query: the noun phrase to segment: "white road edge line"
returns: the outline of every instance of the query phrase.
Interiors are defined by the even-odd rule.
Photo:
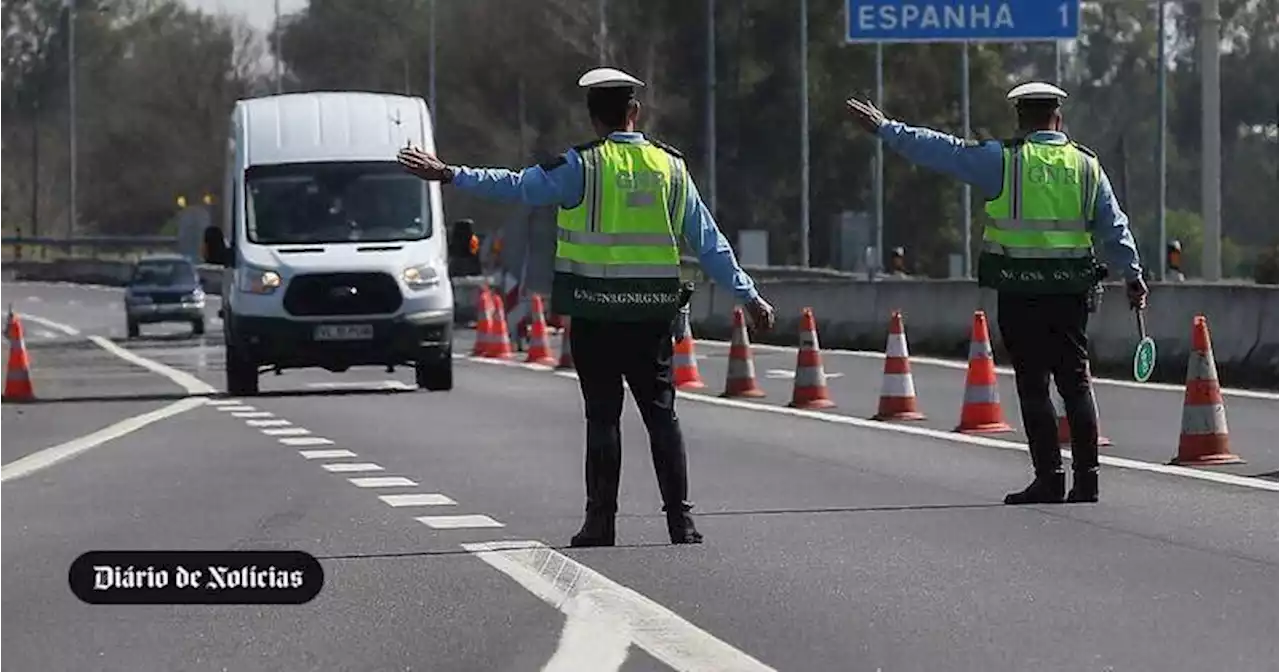
[[[1186,387],[1174,384],[1149,382],[1145,383],[1118,379],[1094,377],[1093,383],[1126,388],[1184,393]],[[910,359],[912,365],[919,364],[962,370],[967,370],[968,362],[912,355]],[[1246,389],[1222,387],[1221,391],[1224,395],[1267,400],[1280,400],[1280,393]],[[884,360],[884,354],[880,352],[833,349],[823,348],[822,355],[847,356]],[[773,352],[796,353],[796,347],[752,343],[750,348]],[[727,342],[708,339],[695,339],[695,344],[714,346],[727,349],[731,344]],[[999,374],[1010,376],[1014,373],[1012,368],[997,365],[995,369]]]
[[[987,437],[962,434],[927,428],[876,421],[824,412],[775,406],[677,390],[677,397],[698,402],[753,411],[773,413],[869,429],[895,432],[972,445],[1028,452],[1026,444]],[[1104,465],[1208,481],[1260,490],[1280,492],[1280,482],[1171,465],[1153,463],[1104,455],[1100,455],[1099,462]],[[508,361],[470,357],[469,361],[520,368],[532,368],[532,365]],[[577,374],[572,371],[553,371],[554,375],[577,380]],[[1060,451],[1066,460],[1072,457],[1068,448]]]
[[[0,467],[0,481],[5,482],[28,475],[156,422],[203,405],[205,399],[192,397],[180,400],[162,408],[129,418],[87,435],[31,454]]]
[[[205,404],[209,401],[202,396],[197,398],[186,398],[164,407],[126,419],[85,436],[33,453],[0,468],[0,482],[24,476],[69,458],[158,421]],[[147,369],[165,377],[182,387],[191,395],[206,395],[215,392],[214,388],[193,376],[163,364],[137,355],[118,346],[106,339],[96,336],[89,336],[89,340],[113,355]],[[27,313],[21,315],[36,322],[71,335],[81,333],[73,327]]]
[[[679,672],[714,670],[722,672],[773,672],[773,669],[706,632],[656,602],[537,542],[515,541],[461,544],[464,549],[517,582],[534,594],[569,617],[559,650],[543,670],[591,669],[614,670],[619,668],[618,640],[625,637],[666,665]],[[593,631],[608,632],[613,636],[603,639],[569,636],[568,628],[581,629],[588,622],[596,625]],[[587,668],[566,666],[570,660],[590,660]],[[578,650],[563,651],[570,644]],[[553,663],[566,665],[552,668]]]
[[[62,324],[30,313],[20,312],[18,314],[20,318],[28,320],[59,331],[69,335],[79,335],[81,332],[77,329],[68,325]]]

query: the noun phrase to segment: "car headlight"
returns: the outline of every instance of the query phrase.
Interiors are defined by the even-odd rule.
[[[205,293],[202,288],[197,287],[196,289],[191,292],[189,296],[189,300],[196,302],[200,302],[204,301],[205,297]]]
[[[275,291],[281,284],[281,276],[275,271],[250,267],[242,267],[237,274],[237,289],[243,292],[257,294],[269,294]]]
[[[439,284],[440,280],[439,272],[432,265],[422,265],[406,268],[402,274],[402,278],[409,287],[415,289],[421,289],[431,287]]]

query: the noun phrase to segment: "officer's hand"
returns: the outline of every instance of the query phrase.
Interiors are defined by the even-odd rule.
[[[885,121],[885,117],[883,113],[868,101],[864,102],[851,98],[846,101],[846,105],[854,118],[863,128],[869,132],[875,133]]]
[[[453,176],[453,172],[448,165],[434,155],[416,147],[404,147],[398,153],[397,162],[409,172],[424,180],[433,181],[450,182]]]
[[[1134,310],[1144,310],[1147,306],[1147,302],[1148,288],[1144,280],[1140,276],[1134,280],[1128,281],[1126,286],[1128,298],[1131,306]]]
[[[758,330],[767,332],[774,326],[775,316],[773,307],[761,297],[757,297],[746,305],[746,310],[754,327]]]

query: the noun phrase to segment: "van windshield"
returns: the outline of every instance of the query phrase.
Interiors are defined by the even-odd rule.
[[[433,235],[424,182],[406,172],[395,162],[325,162],[252,166],[246,172],[247,214],[247,236],[250,241],[260,244],[361,242],[385,242],[419,240]]]

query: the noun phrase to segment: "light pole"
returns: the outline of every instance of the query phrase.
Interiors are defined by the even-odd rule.
[[[277,95],[282,93],[282,63],[281,40],[281,28],[280,21],[281,17],[280,4],[280,0],[274,0],[275,25],[274,30],[275,53],[274,66],[275,92]]]
[[[1167,260],[1165,252],[1167,244],[1167,167],[1166,162],[1167,108],[1166,21],[1166,0],[1157,0],[1158,41],[1157,76],[1157,93],[1159,101],[1158,130],[1156,157],[1158,178],[1157,193],[1157,220],[1159,232],[1159,249],[1157,253],[1161,260],[1157,266],[1158,272],[1157,279],[1164,282],[1167,272]]]
[[[68,57],[69,137],[69,212],[67,228],[67,236],[68,240],[74,237],[77,226],[77,169],[78,165],[77,128],[77,99],[76,76],[75,35],[75,0],[64,0],[67,11],[68,31]]]
[[[1201,178],[1203,231],[1202,275],[1205,281],[1217,281],[1221,279],[1221,174],[1220,62],[1219,51],[1220,27],[1219,0],[1203,0],[1201,18],[1201,65],[1202,145],[1203,149]]]
[[[800,195],[801,209],[800,234],[800,266],[808,268],[810,264],[810,245],[809,241],[810,225],[810,164],[808,80],[808,64],[807,49],[808,35],[807,0],[800,0],[800,92],[801,113],[800,117],[801,133],[801,191]]]

